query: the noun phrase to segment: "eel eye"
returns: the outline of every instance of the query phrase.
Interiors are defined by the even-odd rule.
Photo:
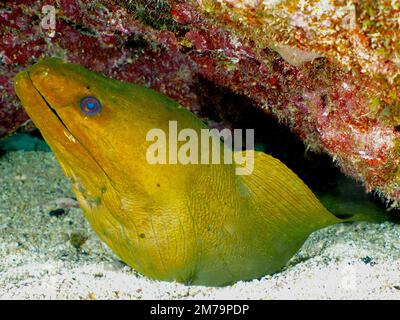
[[[85,97],[81,100],[80,105],[81,110],[84,114],[89,115],[94,115],[100,112],[102,108],[102,106],[100,102],[97,98],[89,96],[90,97]]]

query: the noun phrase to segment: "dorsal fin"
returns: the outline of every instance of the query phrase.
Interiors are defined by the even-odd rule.
[[[297,224],[307,224],[313,229],[317,229],[322,227],[341,222],[341,220],[332,215],[319,201],[313,193],[298,176],[279,160],[262,152],[254,151],[254,169],[250,174],[241,176],[242,181],[248,188],[255,198],[260,209],[270,216],[276,216],[283,221],[289,220]],[[241,157],[245,157],[242,152]]]

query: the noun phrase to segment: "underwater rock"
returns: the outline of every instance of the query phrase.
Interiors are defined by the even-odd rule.
[[[399,137],[398,44],[398,4],[387,0],[358,2],[347,7],[341,2],[325,1],[327,12],[317,11],[319,0],[296,1],[158,1],[99,1],[89,3],[75,0],[55,1],[38,1],[33,4],[26,1],[8,1],[0,6],[1,32],[4,36],[0,40],[0,86],[3,90],[0,105],[0,137],[13,130],[28,119],[15,98],[12,86],[12,78],[16,73],[44,56],[57,56],[117,79],[146,85],[176,100],[200,116],[207,116],[210,105],[217,104],[218,97],[209,96],[208,86],[217,86],[250,98],[256,106],[265,110],[290,127],[305,143],[309,149],[330,154],[346,174],[363,182],[367,191],[377,190],[389,199],[400,199],[397,146]],[[57,8],[55,36],[50,38],[51,30],[43,30],[40,25],[43,4],[53,4]],[[236,105],[232,105],[219,114],[224,126],[231,125],[224,115],[237,114]]]
[[[251,43],[258,61],[264,61],[265,50],[272,50],[278,53],[284,60],[279,84],[285,83],[286,92],[281,90],[280,100],[288,100],[284,106],[274,102],[268,104],[274,114],[285,122],[313,149],[326,151],[335,159],[346,174],[363,182],[367,191],[378,190],[388,198],[396,200],[400,197],[398,168],[399,164],[398,155],[400,95],[399,87],[400,81],[400,41],[400,6],[398,2],[384,0],[374,1],[320,1],[312,0],[298,1],[284,0],[278,1],[205,0],[193,2],[213,19],[215,24],[231,31],[244,42]],[[267,66],[272,63],[267,59]]]
[[[190,108],[198,107],[197,97],[193,92],[198,86],[193,79],[195,67],[189,58],[178,52],[175,36],[171,31],[154,29],[133,18],[134,14],[119,5],[103,1],[95,3],[61,0],[63,1],[38,1],[33,4],[29,2],[11,1],[0,4],[0,31],[2,35],[0,42],[0,87],[2,91],[0,103],[0,137],[14,130],[28,119],[15,96],[12,83],[15,74],[44,56],[58,56],[118,79],[144,84],[169,95]],[[44,17],[42,11],[43,5],[53,5],[57,8],[54,33],[41,27],[41,22]]]
[[[78,250],[81,250],[82,247],[88,239],[88,237],[86,234],[75,232],[74,232],[70,234],[69,239],[70,242],[73,247]]]

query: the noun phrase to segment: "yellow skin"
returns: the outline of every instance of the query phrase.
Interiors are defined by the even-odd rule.
[[[150,165],[146,159],[146,151],[151,142],[146,141],[146,134],[150,129],[159,128],[168,133],[168,122],[176,119],[179,129],[191,128],[198,132],[206,126],[191,113],[172,100],[148,88],[109,79],[78,66],[53,58],[43,60],[16,76],[15,90],[27,112],[41,132],[57,158],[88,220],[100,238],[124,261],[138,271],[151,278],[200,285],[222,286],[240,280],[253,279],[279,270],[295,253],[312,231],[341,221],[327,211],[303,182],[281,162],[263,153],[256,152],[253,174],[246,176],[235,175],[236,164],[184,165],[180,164]],[[80,105],[81,98],[94,95],[104,106],[99,114],[88,116],[81,112]]]

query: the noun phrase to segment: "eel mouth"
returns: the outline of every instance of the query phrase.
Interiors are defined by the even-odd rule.
[[[44,102],[45,104],[50,110],[55,115],[59,122],[64,128],[66,130],[73,136],[71,132],[60,116],[57,112],[51,105],[47,99],[45,97],[35,85],[28,70],[27,69],[27,74],[30,81],[32,85],[32,87],[38,94]]]

